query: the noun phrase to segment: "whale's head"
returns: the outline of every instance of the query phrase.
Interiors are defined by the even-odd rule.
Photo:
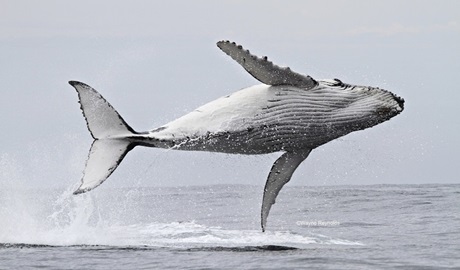
[[[400,97],[389,91],[377,88],[373,88],[370,90],[376,92],[374,93],[379,93],[383,94],[383,98],[376,98],[381,103],[376,106],[376,110],[377,115],[381,118],[381,120],[385,121],[401,113],[404,109],[404,99]]]
[[[341,130],[346,133],[371,127],[386,121],[401,113],[404,109],[404,99],[387,90],[381,89],[377,87],[361,86],[346,84],[337,79],[332,80],[324,80],[319,83],[327,91],[331,101],[329,105],[334,107],[331,119],[332,124],[336,130]]]

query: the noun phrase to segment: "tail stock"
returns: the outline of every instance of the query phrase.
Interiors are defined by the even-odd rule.
[[[128,139],[137,133],[131,128],[111,105],[93,88],[83,83],[75,81],[70,81],[69,84],[73,86],[77,91],[81,108],[87,124],[88,129],[94,139],[94,141],[90,149],[80,187],[73,194],[83,193],[91,190],[103,183],[113,172],[118,166],[129,151],[137,145]]]

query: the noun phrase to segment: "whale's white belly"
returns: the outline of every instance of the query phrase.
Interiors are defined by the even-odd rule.
[[[177,119],[172,121],[153,131],[151,133],[155,138],[163,140],[170,140],[172,139],[179,140],[187,138],[191,139],[226,132],[238,132],[253,127],[256,123],[255,121],[257,117],[268,104],[269,97],[274,95],[274,87],[262,84],[247,88],[217,99],[208,103]]]

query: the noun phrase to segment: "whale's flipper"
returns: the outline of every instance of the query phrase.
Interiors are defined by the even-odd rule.
[[[94,140],[90,150],[80,187],[73,194],[83,193],[92,189],[98,186],[107,179],[118,166],[128,152],[137,145],[129,139],[137,134],[123,119],[113,107],[94,89],[84,83],[73,81],[69,82],[77,91],[81,108],[89,130]]]
[[[286,183],[290,181],[292,175],[301,162],[306,159],[311,151],[311,148],[306,150],[293,152],[286,152],[276,160],[272,167],[267,180],[264,190],[263,200],[261,212],[261,221],[262,231],[265,231],[267,220],[271,207],[275,202],[277,196],[282,188]]]
[[[220,49],[232,58],[237,62],[256,79],[265,84],[274,86],[281,85],[289,85],[307,89],[311,89],[317,85],[317,82],[309,76],[300,74],[293,71],[288,67],[283,68],[276,65],[267,59],[267,57],[260,58],[254,55],[250,54],[249,50],[244,50],[242,46],[238,45],[234,42],[226,41],[220,41],[216,43]]]

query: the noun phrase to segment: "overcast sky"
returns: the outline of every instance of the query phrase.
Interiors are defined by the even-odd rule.
[[[268,55],[271,60],[317,79],[338,78],[347,83],[382,87],[406,99],[406,109],[402,114],[374,128],[350,134],[315,150],[296,172],[290,185],[315,185],[445,183],[458,183],[460,115],[460,1],[390,1],[379,1],[0,1],[0,158],[0,186],[68,187],[79,182],[88,150],[92,141],[80,112],[76,93],[67,81],[79,80],[92,86],[104,95],[134,129],[141,131],[157,127],[213,99],[258,83],[247,73],[214,45],[221,39],[232,39],[259,55]],[[250,157],[210,153],[198,153],[136,148],[126,158],[118,169],[100,189],[127,186],[171,186],[230,183],[264,185],[270,167],[279,154]]]

